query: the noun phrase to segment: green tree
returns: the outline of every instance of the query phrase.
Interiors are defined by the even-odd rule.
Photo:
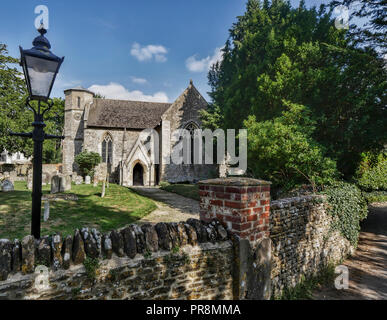
[[[87,151],[83,151],[76,156],[75,159],[76,164],[77,164],[84,175],[84,176],[88,175],[92,176],[94,171],[93,171],[96,166],[100,163],[102,159],[99,153],[91,152]]]
[[[17,69],[15,65],[19,63],[18,59],[12,57],[8,55],[7,45],[0,43],[0,122],[0,152],[5,149],[12,153],[14,152],[27,150],[26,151],[27,156],[31,155],[32,147],[32,141],[29,139],[25,139],[18,137],[9,136],[9,131],[20,132],[24,132],[27,130],[32,130],[31,125],[33,118],[32,114],[25,107],[25,100],[27,96],[23,76]]]
[[[382,55],[387,53],[387,0],[341,0],[339,1],[335,0],[331,2],[331,7],[334,7],[338,5],[346,5],[350,10],[350,20],[357,18],[361,18],[368,19],[364,26],[358,26],[355,24],[350,25],[350,31],[354,38],[355,43],[357,43],[370,46],[378,50]]]
[[[302,0],[298,8],[292,8],[287,0],[267,1],[248,0],[246,14],[238,18],[230,30],[230,35],[223,50],[223,60],[212,67],[209,73],[210,95],[214,103],[203,116],[206,125],[237,129],[243,127],[244,121],[253,114],[257,122],[273,119],[280,116],[285,109],[284,100],[296,104],[307,106],[311,113],[311,117],[316,123],[312,138],[323,147],[330,158],[337,161],[337,167],[348,178],[354,173],[360,159],[361,152],[381,149],[386,140],[387,73],[383,61],[372,48],[359,48],[354,45],[350,33],[334,28],[334,21],[328,8],[324,7],[307,9]],[[257,159],[263,155],[256,154]]]
[[[304,183],[311,184],[315,189],[319,185],[323,185],[329,183],[339,176],[338,175],[335,162],[324,156],[324,148],[313,140],[312,134],[315,129],[315,123],[310,117],[310,111],[304,106],[287,103],[284,103],[289,109],[283,112],[281,116],[277,117],[272,120],[257,122],[255,116],[249,116],[248,120],[244,121],[244,125],[248,130],[248,139],[249,143],[248,156],[249,167],[255,176],[272,181],[274,188],[282,187],[289,189]]]
[[[18,71],[15,65],[20,61],[17,59],[9,56],[6,45],[0,43],[0,146],[0,152],[5,149],[11,153],[19,151],[24,153],[27,157],[33,155],[33,143],[32,139],[10,136],[8,131],[19,132],[31,132],[33,129],[31,125],[33,121],[33,113],[26,106],[27,93],[22,73]],[[64,100],[60,98],[53,98],[53,108],[47,114],[45,120],[46,125],[45,132],[49,134],[58,135],[63,135],[64,119]],[[61,161],[61,140],[45,140],[43,150],[43,163],[57,163]],[[31,102],[32,107],[37,107],[36,100]]]
[[[60,98],[53,98],[53,106],[51,110],[47,114],[45,121],[46,125],[45,132],[49,134],[60,136],[64,134],[64,107],[65,101]],[[61,151],[62,140],[58,139],[52,139],[48,140],[45,140],[44,144],[43,153],[43,157],[44,163],[60,163],[62,160],[62,149]]]

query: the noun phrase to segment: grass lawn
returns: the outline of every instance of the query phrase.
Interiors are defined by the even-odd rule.
[[[151,200],[135,193],[128,188],[113,184],[110,184],[109,188],[106,188],[106,194],[104,198],[100,198],[101,190],[101,184],[97,188],[92,185],[73,185],[70,193],[78,195],[78,201],[65,201],[63,200],[50,202],[50,217],[47,222],[43,222],[43,208],[42,211],[42,235],[49,235],[59,231],[64,236],[72,234],[76,228],[87,227],[94,227],[103,233],[132,223],[153,211],[156,207],[155,203]],[[31,213],[31,191],[28,190],[25,182],[15,182],[15,191],[6,193],[0,191],[0,239],[5,238],[12,239],[16,238],[20,239],[30,233]],[[50,186],[43,186],[43,194],[49,193]]]
[[[198,185],[194,184],[169,184],[171,185],[161,186],[161,190],[162,189],[166,191],[175,193],[195,200],[200,200],[199,193],[199,189]]]

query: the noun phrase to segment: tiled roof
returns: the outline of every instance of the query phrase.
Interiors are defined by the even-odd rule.
[[[162,114],[172,105],[168,103],[160,103],[136,101],[115,100],[107,99],[94,99],[94,102],[90,108],[87,125],[91,127],[120,128],[141,129],[154,128],[160,124]]]

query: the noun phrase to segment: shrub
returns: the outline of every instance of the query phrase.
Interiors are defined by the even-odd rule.
[[[357,244],[360,228],[360,221],[366,218],[368,210],[367,204],[360,190],[356,185],[344,182],[336,182],[327,188],[322,192],[326,194],[329,205],[328,212],[334,217],[333,229],[340,231],[341,234],[350,241],[352,245],[357,246]]]
[[[387,202],[387,191],[373,191],[373,192],[366,193],[368,192],[363,193],[363,195],[368,203],[381,202]]]
[[[329,158],[325,156],[323,148],[313,140],[312,136],[314,129],[314,123],[310,118],[307,107],[293,104],[285,103],[288,107],[288,111],[284,111],[281,116],[270,120],[257,122],[255,116],[250,116],[244,124],[248,131],[248,165],[254,177],[270,180],[273,184],[274,188],[281,187],[288,190],[305,183],[311,184],[314,188],[319,185],[328,183],[338,176],[335,162]]]
[[[75,161],[78,165],[81,171],[85,176],[88,175],[92,175],[93,173],[93,169],[102,161],[101,156],[97,153],[93,152],[83,151],[75,157]]]
[[[362,154],[362,159],[359,167],[356,174],[357,178],[357,183],[360,188],[366,191],[381,190],[387,190],[387,152],[383,152],[379,154],[366,153]]]

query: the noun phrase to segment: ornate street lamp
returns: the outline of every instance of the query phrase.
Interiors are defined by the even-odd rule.
[[[10,133],[11,135],[32,138],[34,142],[33,167],[32,213],[31,229],[31,233],[36,239],[40,239],[41,208],[42,186],[42,159],[43,143],[45,139],[64,139],[64,137],[45,134],[44,129],[45,125],[44,120],[44,115],[53,107],[53,102],[49,97],[57,74],[64,58],[59,58],[50,51],[51,46],[45,35],[47,31],[42,24],[38,31],[41,34],[33,40],[33,49],[23,50],[20,46],[21,58],[20,66],[22,66],[29,95],[26,103],[30,110],[34,112],[33,132],[29,133]],[[37,108],[31,106],[30,101],[37,100]]]

